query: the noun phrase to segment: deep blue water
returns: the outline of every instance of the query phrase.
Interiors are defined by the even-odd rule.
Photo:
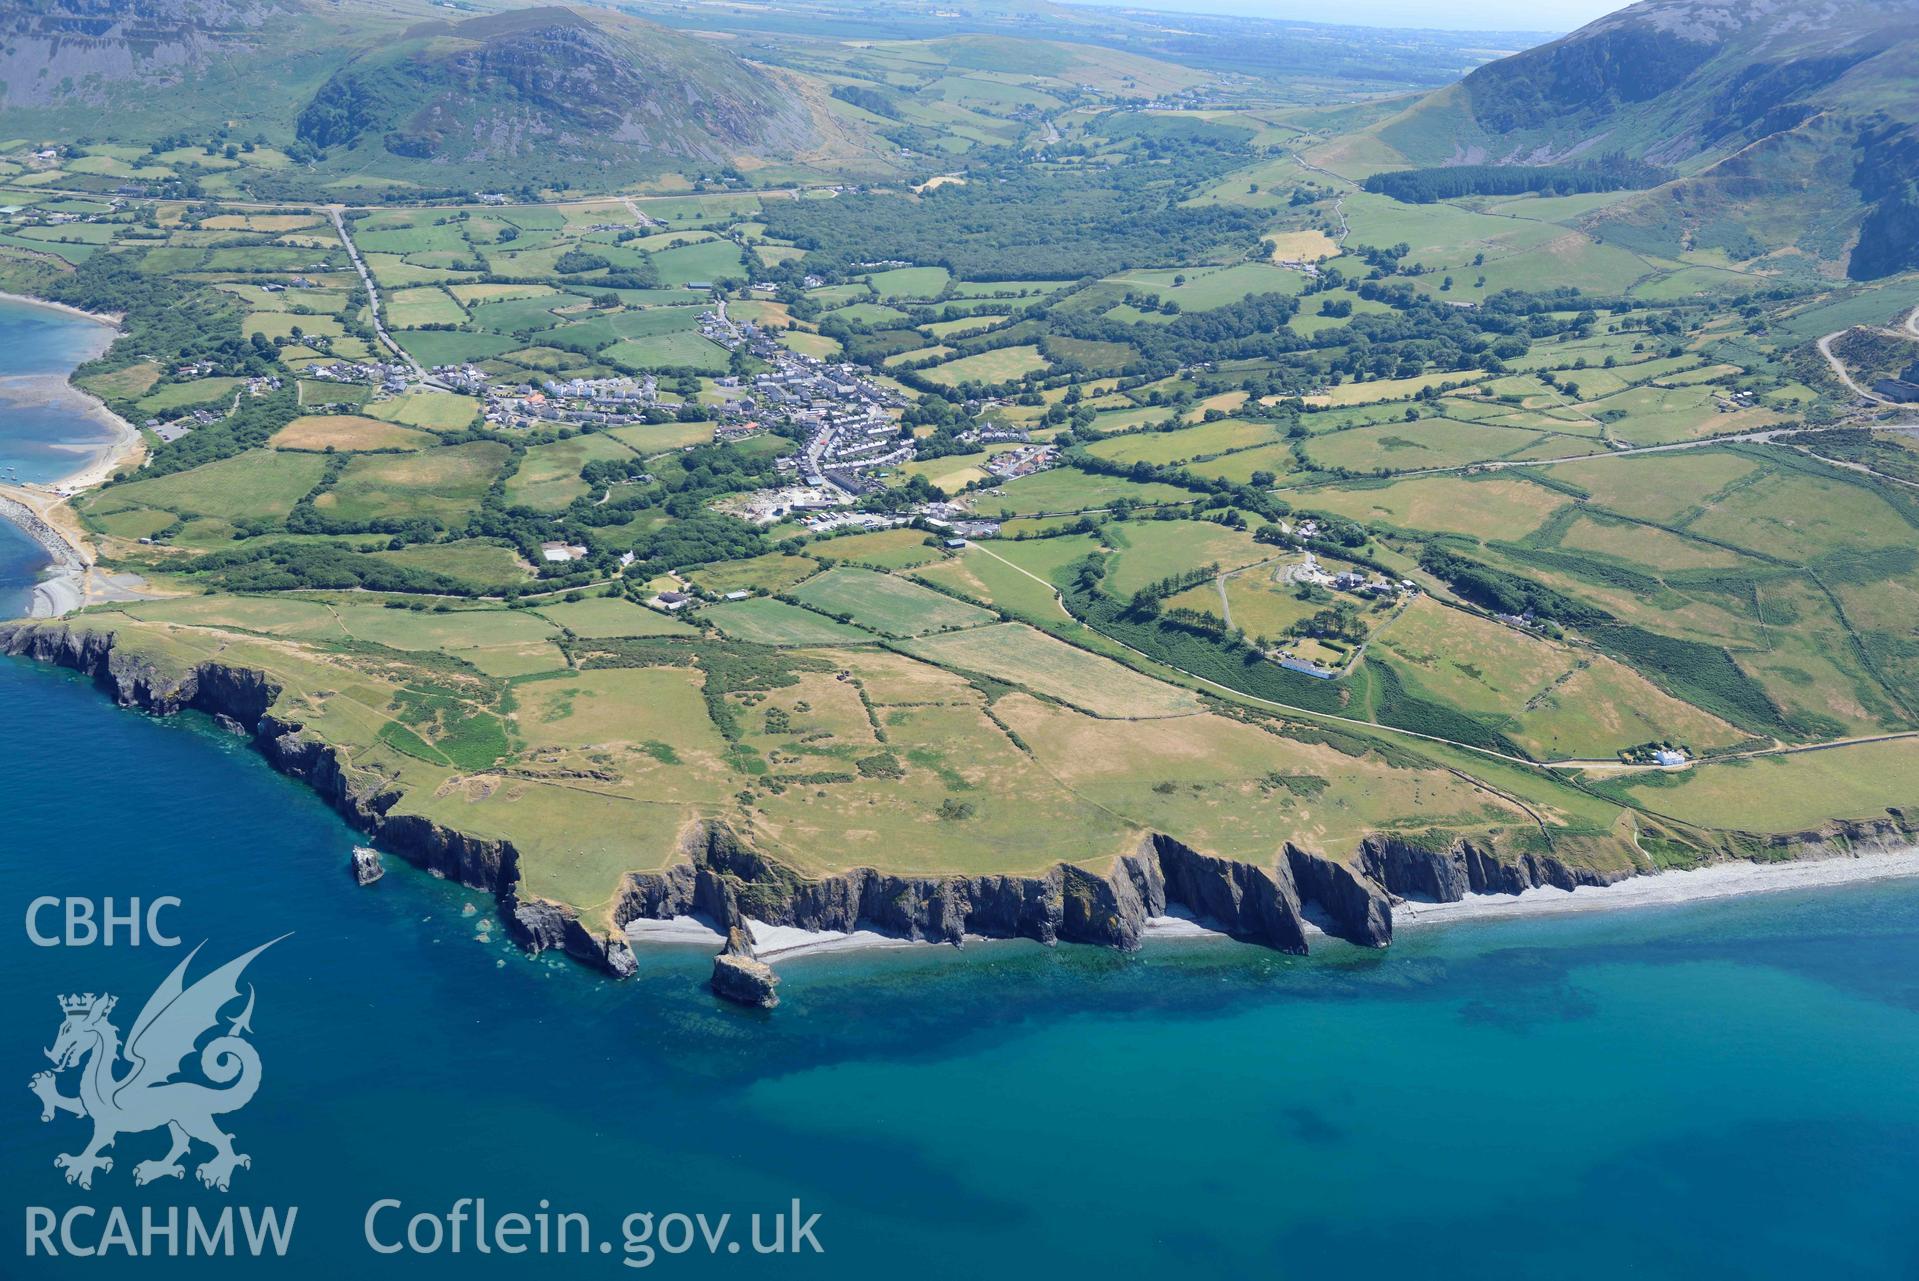
[[[78,677],[0,661],[0,767],[10,811],[0,855],[0,1084],[0,1185],[13,1218],[0,1240],[0,1276],[120,1275],[617,1277],[622,1255],[380,1257],[363,1242],[367,1206],[391,1196],[413,1213],[484,1195],[492,1211],[580,1210],[615,1243],[623,1215],[642,1210],[746,1216],[802,1200],[825,1256],[657,1256],[659,1272],[856,1278],[1408,1275],[1426,1278],[1911,1278],[1919,1271],[1919,887],[1912,882],[1551,921],[1459,925],[1407,938],[1383,955],[1336,947],[1302,960],[1217,941],[1153,946],[1140,956],[1013,943],[788,962],[782,1009],[766,1016],[723,1006],[704,991],[704,950],[648,954],[638,979],[618,985],[505,945],[486,900],[397,864],[377,887],[356,889],[343,869],[355,836],[309,793],[197,718],[160,722],[118,710]],[[160,1134],[124,1135],[90,1195],[68,1188],[51,1159],[82,1144],[84,1123],[65,1114],[44,1125],[25,1086],[60,1025],[60,992],[115,992],[121,1030],[182,953],[158,947],[34,948],[23,938],[25,905],[36,896],[171,896],[184,902],[167,920],[211,966],[290,929],[247,973],[258,994],[251,1037],[266,1067],[260,1095],[224,1122],[253,1161],[226,1195],[171,1181],[136,1190],[130,1167],[163,1151]],[[24,1260],[24,1207],[299,1206],[289,1255],[270,1262]]]

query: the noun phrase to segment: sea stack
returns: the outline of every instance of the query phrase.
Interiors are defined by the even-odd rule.
[[[371,847],[357,846],[352,850],[351,871],[358,885],[365,886],[370,885],[382,878],[384,874],[383,862],[380,853]]]
[[[729,1001],[761,1009],[773,1009],[780,1001],[775,990],[780,980],[771,967],[755,958],[750,941],[741,929],[734,927],[729,933],[726,947],[715,959],[710,985],[715,994]]]

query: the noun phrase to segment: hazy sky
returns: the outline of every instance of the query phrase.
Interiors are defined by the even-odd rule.
[[[1332,5],[1310,3],[1305,0],[1082,0],[1089,3],[1103,3],[1176,12],[1231,14],[1359,25],[1456,30],[1515,30],[1563,33],[1626,5],[1626,0],[1348,0]]]

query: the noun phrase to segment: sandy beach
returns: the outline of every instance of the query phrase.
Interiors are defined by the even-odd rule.
[[[849,932],[807,930],[797,927],[773,925],[748,918],[746,927],[758,958],[764,961],[785,960],[802,956],[853,950],[941,946],[931,942],[907,939],[866,929]],[[624,931],[629,941],[636,945],[697,945],[716,948],[726,945],[726,935],[704,918],[678,916],[663,920],[636,920],[628,923]]]
[[[117,329],[121,316],[117,313],[98,313],[88,311],[66,304],[30,296],[0,291],[0,301],[14,302],[61,312],[76,317],[96,322],[108,327]]]
[[[81,464],[73,471],[33,487],[64,494],[78,493],[103,483],[121,466],[145,447],[139,432],[110,409],[101,400],[70,383],[65,375],[55,374],[0,376],[0,403],[15,401],[63,401],[90,421],[104,429],[102,438],[76,442],[62,449],[73,453]]]
[[[630,922],[623,929],[629,942],[636,945],[651,944],[665,944],[719,947],[725,945],[726,937],[709,922],[699,918],[681,915],[666,919],[637,919]]]
[[[133,426],[111,411],[101,399],[71,383],[69,373],[29,373],[0,378],[0,388],[12,393],[12,397],[63,400],[105,429],[105,444],[89,441],[76,444],[75,451],[89,456],[72,472],[39,488],[68,495],[101,484],[142,445],[142,438]],[[0,301],[58,312],[88,321],[98,328],[99,340],[96,348],[81,354],[75,366],[103,354],[118,334],[118,318],[89,312],[68,305],[0,291]]]
[[[139,576],[95,570],[95,553],[66,501],[105,482],[122,466],[141,457],[145,445],[138,431],[94,396],[73,385],[66,374],[48,373],[0,377],[0,389],[8,400],[64,400],[105,431],[103,440],[78,442],[72,448],[80,462],[76,469],[48,484],[24,483],[0,486],[0,517],[16,525],[44,549],[52,563],[32,593],[30,617],[58,617],[91,603],[142,598]],[[88,320],[101,328],[97,353],[105,350],[117,332],[116,320],[61,304],[14,294],[0,293],[0,300],[56,311]]]
[[[924,941],[907,939],[870,930],[857,930],[847,933],[832,931],[811,931],[795,927],[770,925],[749,919],[747,923],[757,957],[768,962],[805,955],[839,951],[940,945]]]
[[[1543,886],[1515,895],[1472,895],[1453,903],[1402,902],[1393,907],[1395,931],[1463,921],[1558,915],[1603,910],[1669,906],[1754,894],[1823,888],[1919,876],[1919,847],[1904,850],[1778,863],[1731,862],[1698,869],[1636,877],[1604,887],[1583,887],[1571,892]]]
[[[1469,895],[1456,903],[1401,901],[1393,905],[1394,932],[1466,922],[1670,906],[1764,893],[1816,889],[1919,876],[1919,847],[1901,850],[1779,863],[1732,862],[1699,869],[1635,877],[1609,886],[1562,890],[1544,886],[1515,895]],[[847,933],[771,925],[748,919],[747,926],[759,959],[771,962],[844,951],[939,945],[862,929]],[[722,946],[726,938],[709,921],[685,916],[664,920],[635,920],[624,930],[631,943]],[[1174,904],[1163,915],[1147,919],[1143,936],[1146,944],[1229,938],[1223,931]],[[1309,920],[1305,928],[1309,939],[1329,938],[1324,929]]]

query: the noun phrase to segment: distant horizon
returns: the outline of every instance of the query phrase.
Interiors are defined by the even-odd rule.
[[[1176,14],[1264,18],[1389,29],[1417,29],[1472,32],[1519,32],[1561,36],[1605,15],[1628,7],[1632,0],[1473,0],[1457,6],[1440,6],[1425,0],[1354,0],[1335,15],[1302,0],[1062,0],[1074,6],[1137,9]]]

